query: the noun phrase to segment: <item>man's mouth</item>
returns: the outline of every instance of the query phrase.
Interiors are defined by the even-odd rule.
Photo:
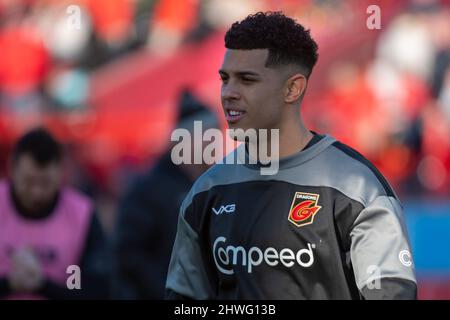
[[[227,109],[226,112],[226,118],[227,122],[232,123],[234,123],[240,120],[245,116],[246,112],[244,111],[239,110]]]

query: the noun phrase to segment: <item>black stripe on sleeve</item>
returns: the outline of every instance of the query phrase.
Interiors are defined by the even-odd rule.
[[[337,141],[332,144],[334,146],[349,156],[367,166],[375,175],[382,185],[387,195],[388,196],[396,198],[395,194],[391,187],[385,178],[374,165],[361,154],[355,150],[348,146],[338,141]]]

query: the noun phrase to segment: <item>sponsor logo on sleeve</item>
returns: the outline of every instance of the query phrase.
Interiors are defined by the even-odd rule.
[[[398,256],[400,261],[403,265],[407,267],[411,267],[412,265],[412,259],[411,254],[409,250],[403,250],[401,251],[400,251]]]

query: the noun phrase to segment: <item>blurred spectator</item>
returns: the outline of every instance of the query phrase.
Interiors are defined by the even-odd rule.
[[[215,30],[221,30],[229,27],[233,23],[245,17],[250,13],[255,13],[255,12],[268,10],[268,0],[251,0],[247,1],[231,0],[228,1],[212,0],[201,1],[201,13],[204,20]]]
[[[136,0],[82,0],[86,2],[86,6],[91,16],[95,32],[98,38],[112,50],[118,50],[125,46],[129,40],[129,39],[133,37],[133,18]]]
[[[447,136],[450,128],[449,123],[446,119],[446,70],[449,64],[450,30],[449,8],[445,8],[439,0],[415,0],[410,2],[407,10],[395,16],[382,31],[376,43],[375,55],[362,61],[355,60],[359,53],[352,54],[352,59],[338,60],[326,75],[330,80],[328,88],[318,96],[320,104],[324,104],[325,122],[319,125],[338,138],[358,149],[370,159],[396,187],[400,194],[448,195],[448,178],[449,174],[448,155],[450,150]]]
[[[430,28],[432,32],[432,37],[436,50],[435,60],[431,80],[431,87],[434,99],[435,98],[439,97],[442,87],[444,83],[447,70],[450,68],[450,7],[442,7],[429,21]]]
[[[8,13],[5,17],[0,32],[0,105],[5,106],[14,111],[25,112],[30,110],[39,111],[42,109],[43,101],[40,90],[40,85],[47,73],[50,65],[50,56],[45,46],[41,35],[36,28],[35,22],[35,17],[32,13],[32,7],[20,2],[17,5],[8,7]]]
[[[156,2],[150,26],[147,47],[154,53],[161,55],[167,55],[172,53],[181,45],[192,40],[201,40],[207,35],[216,30],[221,30],[232,23],[241,19],[251,12],[261,11],[267,9],[267,0],[229,0],[225,1],[217,0],[189,0],[185,1],[171,0],[160,0]]]
[[[382,34],[379,40],[377,52],[378,56],[393,66],[401,72],[410,73],[424,79],[428,79],[432,68],[435,51],[432,40],[431,32],[427,23],[429,17],[434,11],[420,7],[411,12],[402,14],[395,18],[385,31]]]
[[[444,75],[443,80],[443,85],[440,91],[439,98],[438,102],[444,114],[447,119],[447,122],[450,123],[450,67],[448,67]]]
[[[171,52],[182,42],[183,38],[195,25],[197,18],[199,0],[189,0],[185,1],[171,0],[159,0],[156,5],[150,28],[150,32],[148,42],[148,47],[154,52],[160,54],[167,54]]]
[[[42,129],[35,129],[26,134],[17,142],[11,158],[11,175],[9,179],[0,182],[0,266],[0,297],[11,299],[39,299],[106,298],[108,288],[105,244],[102,229],[94,211],[93,204],[88,198],[71,188],[62,186],[63,170],[62,163],[63,159],[62,148],[49,133]],[[66,282],[69,276],[67,270],[70,265],[78,265],[81,272],[79,280],[82,289],[69,290]]]
[[[205,164],[187,164],[175,165],[171,159],[170,147],[153,168],[145,175],[136,179],[130,189],[122,200],[119,209],[114,241],[116,265],[113,280],[113,294],[115,298],[124,299],[164,299],[164,290],[171,250],[175,238],[179,208],[182,201],[196,179],[209,167]],[[193,121],[202,121],[203,130],[219,127],[219,123],[214,114],[199,102],[190,93],[186,92],[181,96],[179,120],[176,127],[186,129],[193,134]],[[192,141],[192,145],[196,142]]]
[[[450,186],[450,123],[443,112],[433,104],[429,104],[422,114],[422,119],[423,123],[422,127],[422,131],[421,159],[418,165],[417,172],[418,178],[424,189],[424,194],[445,196],[449,194]]]
[[[37,26],[43,35],[46,46],[51,53],[55,63],[60,63],[75,64],[80,62],[88,49],[91,36],[93,32],[92,19],[89,11],[83,3],[83,0],[48,0],[36,8],[37,20]]]
[[[53,69],[45,85],[46,92],[53,106],[57,107],[62,110],[68,111],[72,110],[85,109],[87,102],[89,91],[89,77],[86,71],[81,69],[59,66],[61,67]]]

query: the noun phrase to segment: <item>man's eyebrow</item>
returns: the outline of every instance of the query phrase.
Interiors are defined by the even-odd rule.
[[[258,77],[261,75],[257,73],[252,71],[243,70],[241,71],[234,72],[234,74],[241,77],[244,76],[253,76]],[[222,74],[229,75],[227,74],[229,73],[224,70],[220,69],[218,72],[220,73],[218,74]],[[233,73],[232,71],[231,73]]]

